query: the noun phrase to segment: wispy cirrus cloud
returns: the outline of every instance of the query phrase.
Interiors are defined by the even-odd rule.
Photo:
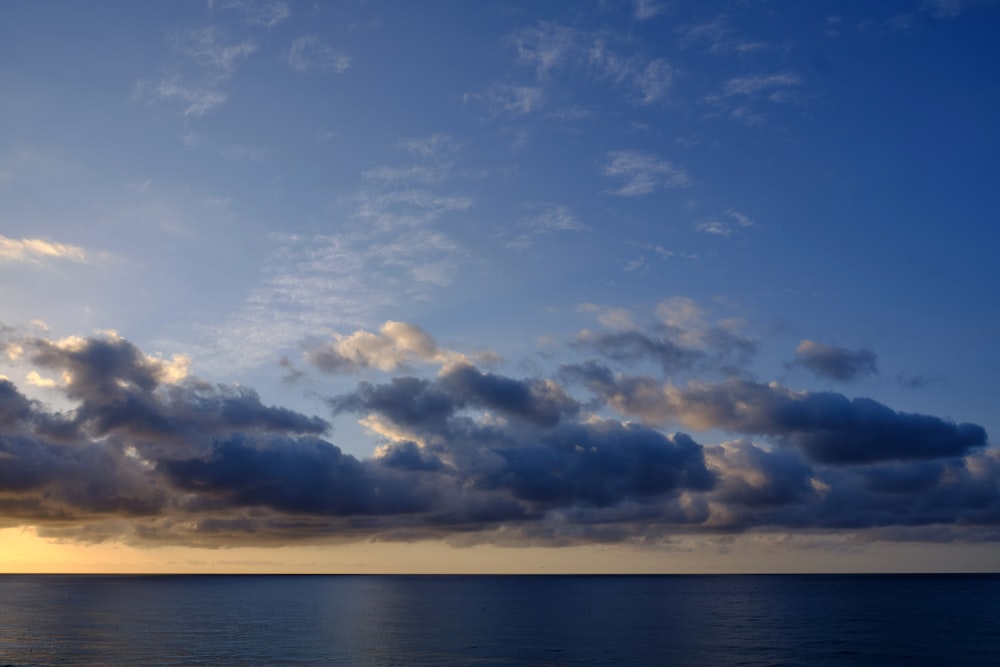
[[[207,70],[211,75],[222,80],[230,78],[234,73],[237,63],[256,51],[257,45],[249,39],[236,43],[227,41],[225,35],[220,29],[213,27],[204,27],[171,34],[170,41],[174,49]]]
[[[603,168],[603,174],[625,182],[613,194],[628,197],[646,195],[659,189],[689,187],[693,182],[684,169],[667,160],[663,160],[653,155],[639,151],[613,151],[608,153],[606,162]]]
[[[501,83],[494,83],[481,92],[475,93],[466,93],[464,97],[466,102],[475,101],[484,106],[490,119],[500,115],[508,115],[517,116],[529,114],[542,106],[544,95],[542,88],[535,86],[530,86]]]
[[[991,4],[995,4],[996,0],[922,0],[920,8],[931,13],[935,18],[953,18],[958,16],[970,7],[976,5]]]
[[[705,98],[706,102],[727,113],[729,117],[751,126],[765,125],[766,117],[759,104],[762,99],[771,103],[784,103],[793,102],[800,99],[798,89],[802,84],[801,78],[796,74],[789,72],[779,72],[767,74],[757,74],[730,78],[724,82],[720,93],[709,95]]]
[[[537,77],[544,80],[553,69],[571,58],[577,48],[578,33],[575,29],[549,22],[541,22],[536,26],[519,30],[506,37],[508,42],[515,50],[517,62],[524,65],[535,67]]]
[[[753,97],[769,90],[798,86],[802,83],[800,77],[792,73],[782,72],[783,73],[763,74],[732,78],[723,83],[723,94],[727,96],[744,96]]]
[[[639,21],[649,20],[663,13],[665,9],[663,4],[655,0],[633,0],[632,4],[633,8],[633,18]]]
[[[40,262],[46,260],[65,260],[77,262],[84,262],[88,260],[88,255],[82,247],[35,238],[13,239],[0,235],[0,262]]]
[[[165,75],[155,84],[140,78],[134,89],[134,97],[152,102],[180,102],[182,116],[201,116],[224,103],[229,97],[221,88],[223,84],[233,76],[238,63],[257,50],[256,44],[250,40],[235,42],[229,41],[220,29],[213,27],[205,27],[174,33],[168,39],[172,49],[182,58],[176,71]]]
[[[728,209],[723,217],[708,218],[699,222],[695,226],[696,230],[704,233],[728,238],[733,235],[735,229],[748,228],[754,226],[754,221],[748,216],[736,210]]]
[[[580,222],[569,207],[546,202],[527,203],[522,207],[529,213],[517,225],[519,229],[524,230],[518,235],[506,243],[511,247],[526,247],[531,245],[538,236],[555,233],[588,231],[589,227]]]
[[[342,73],[350,67],[351,58],[345,54],[327,45],[317,35],[304,35],[293,40],[288,57],[288,64],[294,71],[305,72],[309,70],[331,70],[337,73]]]
[[[610,46],[604,38],[596,37],[587,50],[589,62],[594,67],[598,77],[611,82],[617,86],[626,86],[633,94],[633,101],[641,106],[651,104],[665,97],[671,86],[675,75],[675,68],[663,58],[652,58],[636,55],[624,55]]]
[[[765,42],[744,39],[735,33],[726,15],[721,15],[708,22],[684,26],[677,29],[681,46],[686,47],[693,47],[699,45],[707,45],[708,52],[717,55],[723,55],[734,54],[742,57],[760,51],[770,49],[771,45]]]
[[[536,79],[548,86],[555,85],[554,74],[559,69],[581,69],[591,78],[627,91],[631,104],[641,106],[651,104],[665,98],[672,84],[677,70],[664,58],[654,58],[640,52],[635,52],[628,39],[602,32],[584,31],[550,22],[541,22],[534,26],[520,29],[507,37],[507,41],[516,52],[516,63],[535,68]]]
[[[271,28],[288,18],[291,13],[288,3],[269,0],[230,0],[224,5],[226,9],[234,9],[243,15],[243,20],[249,25],[256,25]]]
[[[429,185],[441,183],[452,176],[453,160],[459,145],[448,135],[439,133],[423,138],[401,140],[396,147],[416,157],[416,162],[400,166],[385,165],[365,170],[361,175],[367,179],[398,184],[413,183]]]
[[[297,347],[306,338],[332,331],[369,326],[375,321],[384,320],[390,307],[411,301],[431,299],[436,291],[453,284],[461,267],[470,260],[468,252],[441,226],[441,222],[471,209],[473,198],[439,189],[450,173],[448,164],[437,160],[452,156],[455,146],[443,135],[399,141],[397,147],[411,158],[397,164],[366,170],[363,187],[340,202],[349,212],[334,232],[319,234],[272,233],[270,238],[273,249],[263,267],[259,282],[250,289],[247,300],[221,323],[204,329],[210,340],[204,347],[203,356],[230,367],[249,368],[271,361]]]

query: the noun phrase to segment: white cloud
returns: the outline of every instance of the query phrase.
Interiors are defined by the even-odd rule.
[[[354,198],[358,205],[355,216],[360,220],[366,221],[372,229],[384,232],[408,227],[412,228],[424,226],[451,212],[466,210],[472,206],[472,200],[467,197],[451,195],[439,195],[422,189],[401,189],[403,190],[382,191],[362,190]]]
[[[30,385],[41,388],[54,388],[59,386],[59,382],[53,379],[41,376],[37,371],[33,370],[26,375],[25,379]]]
[[[291,14],[288,4],[284,2],[241,0],[232,0],[224,6],[228,9],[235,9],[242,13],[245,21],[248,25],[259,25],[271,28],[288,18]]]
[[[296,71],[304,72],[311,69],[330,70],[341,73],[348,69],[351,61],[350,57],[330,47],[324,43],[316,35],[306,35],[293,40],[288,59],[289,66]]]
[[[735,96],[740,95],[753,96],[767,89],[800,85],[801,81],[798,76],[790,73],[778,73],[766,75],[762,74],[750,76],[733,78],[726,81],[723,87],[723,91],[726,96]]]
[[[538,236],[545,234],[560,232],[573,232],[586,231],[591,229],[580,222],[568,207],[550,203],[530,203],[522,206],[531,213],[517,224],[525,232],[506,242],[506,247],[521,248],[530,247]]]
[[[594,315],[599,323],[609,328],[617,330],[630,330],[635,328],[635,324],[634,317],[631,311],[627,309],[589,303],[583,303],[577,306],[578,312]]]
[[[466,100],[476,100],[487,108],[491,117],[502,114],[517,115],[524,115],[536,110],[541,105],[543,98],[543,90],[538,87],[496,83],[490,86],[482,93],[476,93],[466,94]]]
[[[765,42],[745,40],[735,35],[728,22],[728,17],[722,14],[711,21],[701,24],[685,26],[679,29],[681,45],[685,47],[689,47],[700,43],[707,44],[709,53],[716,55],[722,55],[735,54],[741,57],[757,51],[769,49],[771,45]]]
[[[731,236],[731,229],[727,222],[711,219],[698,222],[695,227],[696,230],[704,233],[726,237]]]
[[[196,67],[185,67],[186,73],[175,72],[165,76],[154,86],[141,79],[136,83],[134,95],[136,99],[146,98],[150,101],[178,101],[185,105],[181,115],[186,116],[202,116],[226,101],[228,96],[220,90],[221,84],[231,78],[239,61],[247,57],[256,50],[256,46],[250,39],[237,43],[227,43],[221,31],[213,26],[174,33],[170,40],[172,47]]]
[[[641,104],[649,104],[658,100],[665,96],[673,81],[674,69],[665,61],[661,59],[656,59],[647,63],[634,75],[633,80],[635,86],[641,94]]]
[[[705,328],[705,311],[690,298],[677,296],[669,298],[656,306],[656,313],[663,323],[669,326],[684,330],[699,330]]]
[[[231,78],[238,61],[247,57],[257,49],[255,43],[248,39],[238,43],[224,43],[221,31],[213,26],[176,33],[172,37],[172,42],[175,49],[223,79]]]
[[[534,215],[522,221],[522,225],[538,233],[561,231],[581,231],[589,229],[585,225],[581,224],[568,207],[564,206],[546,203],[527,204],[528,209],[535,211]]]
[[[574,29],[542,21],[538,27],[522,29],[509,36],[508,40],[517,52],[517,62],[535,67],[538,78],[545,78],[552,69],[568,58],[575,47],[577,34]]]
[[[663,6],[654,0],[633,0],[633,17],[640,21],[650,19],[662,13],[664,9]]]
[[[138,81],[135,88],[134,97],[138,99],[146,98],[149,102],[158,101],[168,102],[179,101],[184,107],[181,112],[181,116],[201,116],[223,103],[227,100],[227,95],[219,90],[213,85],[209,86],[194,84],[184,81],[179,74],[163,78],[156,86],[151,86],[144,80]],[[184,138],[185,145],[194,145],[194,142]]]
[[[746,215],[738,211],[729,208],[726,212],[726,214],[735,220],[738,225],[744,227],[750,227],[754,225],[754,221]]]
[[[509,35],[507,41],[516,51],[516,63],[535,68],[536,78],[551,86],[552,73],[561,68],[582,72],[593,78],[627,90],[633,104],[647,105],[663,98],[667,93],[673,81],[675,70],[667,61],[631,51],[635,48],[629,37],[604,31],[588,32],[548,22],[541,22],[536,26],[519,30]],[[536,108],[544,95],[541,88],[498,83],[483,93],[466,96],[482,101],[492,108],[507,113],[526,113]],[[640,20],[655,15],[659,6],[646,2],[635,5]]]
[[[709,218],[696,224],[695,229],[705,233],[727,237],[731,236],[733,232],[733,224],[726,220],[715,218]],[[746,215],[733,209],[728,209],[725,214],[738,228],[748,228],[754,226],[754,221]]]
[[[0,235],[0,261],[35,262],[49,259],[82,262],[86,261],[87,257],[85,250],[78,246],[64,244],[38,239],[11,239]]]
[[[922,4],[922,8],[928,11],[934,16],[938,18],[953,18],[961,14],[964,9],[974,4],[984,4],[996,1],[994,0],[923,0]]]
[[[450,159],[457,151],[458,146],[451,138],[443,134],[435,134],[428,137],[408,139],[398,141],[396,147],[416,157],[418,162],[396,166],[385,165],[366,170],[361,174],[364,178],[392,185],[405,185],[410,182],[429,185],[443,182],[451,176],[452,164]]]
[[[637,93],[636,102],[643,105],[651,104],[665,96],[673,80],[674,68],[662,59],[651,59],[640,56],[625,56],[609,47],[604,37],[597,37],[588,49],[587,54],[590,63],[596,70],[598,77],[619,86],[625,86]]]
[[[648,194],[660,188],[674,188],[691,186],[692,181],[684,170],[670,162],[649,154],[637,151],[614,151],[608,153],[608,161],[603,169],[605,175],[623,179],[626,183],[612,193],[621,196],[638,196]]]
[[[360,329],[349,335],[333,333],[333,340],[312,346],[305,352],[306,360],[321,370],[332,373],[353,372],[362,369],[376,369],[387,372],[398,370],[416,361],[447,366],[471,361],[464,354],[439,347],[432,337],[416,325],[394,321],[386,321],[377,334]]]
[[[441,219],[467,210],[474,204],[470,197],[437,192],[424,187],[414,187],[414,180],[426,180],[422,171],[406,164],[369,170],[367,186],[341,202],[354,210],[338,224],[337,233],[312,235],[272,234],[273,250],[257,286],[252,289],[246,303],[219,325],[205,330],[213,340],[198,354],[200,364],[218,363],[228,369],[252,367],[273,360],[308,337],[340,328],[370,326],[373,320],[384,319],[392,306],[432,298],[436,291],[453,284],[468,255],[438,224]],[[421,158],[446,150],[445,141],[434,139],[401,141],[400,147]]]

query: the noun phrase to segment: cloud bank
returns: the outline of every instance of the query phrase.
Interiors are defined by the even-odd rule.
[[[470,358],[442,348],[420,327],[388,321],[378,333],[354,332],[304,350],[307,372],[377,374],[346,391],[325,397],[329,419],[267,404],[251,388],[214,384],[192,375],[186,357],[153,357],[115,333],[55,340],[7,331],[3,349],[37,390],[55,396],[68,408],[57,411],[30,397],[10,379],[0,379],[0,524],[38,526],[41,535],[74,540],[212,546],[364,539],[484,541],[512,545],[647,541],[683,534],[755,531],[849,531],[871,539],[996,540],[1000,535],[1000,457],[981,426],[897,411],[870,398],[798,391],[736,375],[722,350],[741,345],[740,338],[716,339],[719,330],[683,299],[663,304],[659,315],[671,324],[655,333],[629,328],[586,337],[567,349],[597,355],[564,365],[552,376],[515,377],[482,369]],[[330,419],[356,418],[379,441],[371,457],[359,459],[336,446]],[[674,384],[670,378],[698,364],[714,365],[725,379]],[[716,445],[670,427],[729,434]],[[661,368],[657,376],[622,372],[638,361]],[[423,363],[434,375],[409,374]]]

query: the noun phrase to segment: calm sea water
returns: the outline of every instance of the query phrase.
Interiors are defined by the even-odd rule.
[[[0,665],[506,665],[909,665],[1000,665],[1000,575],[568,576],[36,576],[0,575]]]

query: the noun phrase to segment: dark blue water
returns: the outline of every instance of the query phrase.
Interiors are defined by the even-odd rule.
[[[0,665],[506,665],[870,665],[1000,665],[1000,575],[554,576],[35,576],[0,576]]]

